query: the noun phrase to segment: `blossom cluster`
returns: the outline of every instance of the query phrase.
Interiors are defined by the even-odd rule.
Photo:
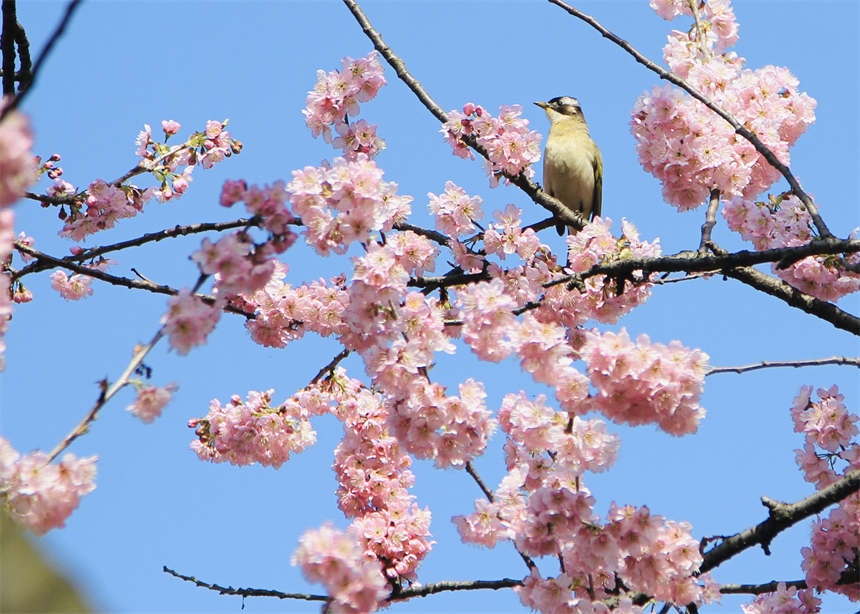
[[[650,296],[649,277],[635,270],[628,278],[606,279],[603,275],[587,277],[578,291],[568,290],[565,284],[558,284],[548,288],[541,306],[534,312],[541,321],[553,321],[571,329],[593,318],[600,322],[615,323],[620,317],[646,301]],[[607,265],[626,260],[657,257],[661,254],[659,239],[650,242],[641,240],[635,226],[627,220],[622,220],[622,235],[616,238],[611,232],[612,219],[597,217],[580,231],[567,237],[569,259],[567,268],[573,273],[585,273],[595,265]]]
[[[505,397],[499,413],[501,428],[509,435],[505,448],[508,473],[490,501],[477,500],[475,514],[454,518],[463,540],[492,547],[500,540],[513,540],[520,551],[531,556],[556,555],[562,560],[564,573],[555,578],[527,577],[518,592],[523,603],[546,612],[601,612],[601,601],[623,583],[627,590],[641,591],[658,599],[679,604],[709,602],[718,596],[716,586],[707,574],[696,576],[702,561],[697,542],[690,534],[690,526],[650,514],[647,507],[611,505],[605,522],[594,512],[595,500],[582,481],[586,471],[605,471],[614,461],[618,446],[618,437],[605,433],[605,424],[599,419],[587,420],[548,407],[543,396],[531,401],[522,393]]]
[[[99,179],[92,182],[84,192],[77,194],[73,185],[59,178],[48,191],[49,196],[62,201],[69,209],[68,214],[63,208],[60,215],[65,223],[59,234],[77,241],[97,232],[114,227],[120,219],[134,217],[143,210],[144,204],[153,198],[163,202],[182,195],[188,188],[194,170],[198,164],[206,169],[241,150],[242,144],[233,138],[226,129],[227,122],[220,122],[209,120],[204,131],[193,133],[185,143],[171,147],[152,139],[151,128],[148,124],[136,139],[137,149],[135,153],[141,158],[136,171],[152,173],[160,182],[159,187],[139,188],[132,184],[115,184]],[[166,138],[179,131],[179,124],[172,120],[165,120],[162,125]]]
[[[631,130],[637,142],[637,151],[643,168],[662,181],[664,199],[682,211],[697,207],[705,201],[712,189],[718,189],[724,196],[752,198],[766,189],[779,177],[778,171],[725,121],[696,100],[670,86],[663,86],[643,95],[635,103],[632,115]],[[699,19],[703,34],[695,26],[687,33],[673,31],[664,50],[664,58],[671,70],[746,126],[785,164],[789,164],[789,148],[814,120],[815,101],[797,89],[798,81],[786,68],[769,66],[755,70],[743,69],[743,59],[723,50],[737,39],[737,27],[728,0],[704,3]],[[652,4],[664,16],[677,14],[676,9],[686,2],[664,1]]]
[[[6,116],[0,124],[0,208],[10,205],[23,196],[28,187],[38,179],[36,158],[31,153],[33,138],[26,116],[14,111]],[[8,104],[8,99],[4,99],[0,104],[0,110]]]
[[[58,292],[65,300],[79,300],[93,294],[91,286],[93,277],[79,273],[75,273],[70,276],[64,271],[58,270],[50,275],[52,288]],[[107,259],[101,258],[87,266],[90,268],[99,271],[104,271],[115,261]]]
[[[163,387],[148,386],[138,383],[136,386],[136,400],[125,409],[130,412],[146,424],[150,423],[160,416],[164,408],[170,400],[172,395],[179,387],[173,382],[167,386]]]
[[[809,589],[799,590],[795,586],[787,587],[783,581],[777,585],[777,590],[773,592],[760,594],[750,604],[742,605],[741,608],[744,614],[817,614],[820,610],[821,600],[814,596],[813,591]]]
[[[444,327],[443,309],[438,300],[418,292],[407,292],[406,284],[411,276],[432,268],[437,250],[426,238],[406,230],[382,245],[369,244],[367,254],[354,260],[354,281],[348,286],[349,304],[343,315],[349,329],[340,337],[345,346],[360,352],[375,387],[385,393],[390,408],[389,426],[409,452],[421,458],[433,459],[439,467],[461,465],[483,451],[494,427],[494,422],[484,403],[485,396],[482,384],[470,379],[460,385],[459,395],[448,395],[444,387],[430,381],[427,372],[434,362],[436,352],[453,353],[454,348]]]
[[[216,294],[220,297],[230,296],[243,293],[252,293],[264,287],[270,280],[275,268],[275,261],[267,258],[266,250],[255,247],[247,233],[240,231],[223,237],[213,244],[207,239],[203,239],[201,249],[192,254],[191,259],[198,263],[202,273],[209,275],[216,275]]]
[[[802,202],[794,195],[789,193],[771,197],[767,203],[738,198],[730,200],[722,211],[731,229],[740,233],[744,239],[751,241],[759,251],[772,248],[801,246],[813,240],[811,217]],[[847,269],[846,265],[858,265],[860,261],[860,252],[844,256],[837,255],[823,256],[809,256],[784,268],[773,265],[774,273],[799,290],[825,301],[834,301],[847,294],[860,290],[860,274]]]
[[[213,462],[228,462],[235,465],[246,465],[256,463],[277,468],[289,459],[292,453],[300,452],[316,442],[316,435],[309,422],[310,412],[293,399],[289,399],[279,406],[271,407],[271,397],[274,390],[264,392],[250,391],[244,401],[237,395],[232,396],[229,403],[223,405],[216,399],[211,400],[209,411],[205,417],[189,420],[189,427],[194,428],[197,438],[190,445],[199,458]]]
[[[483,201],[480,196],[469,196],[465,190],[451,181],[447,181],[445,185],[445,191],[437,196],[433,193],[428,193],[429,202],[428,206],[430,211],[435,217],[436,228],[452,237],[459,236],[476,231],[475,221],[480,220],[483,216],[481,205]]]
[[[390,229],[394,224],[405,219],[411,211],[410,204],[412,197],[396,195],[397,183],[382,181],[383,171],[371,160],[361,153],[353,161],[338,157],[331,166],[307,167],[293,172],[293,179],[286,187],[294,210],[306,227],[307,242],[323,256],[332,251],[343,254],[350,244],[356,241],[367,241],[371,232]]]
[[[186,355],[192,347],[203,344],[214,328],[220,318],[221,310],[219,304],[208,304],[200,297],[192,293],[190,289],[184,288],[168,300],[168,309],[161,321],[164,326],[164,333],[168,335],[170,344],[179,354]]]
[[[271,233],[272,237],[269,243],[277,253],[283,253],[295,240],[295,234],[289,230],[289,225],[296,222],[295,218],[286,207],[287,194],[284,182],[279,180],[270,185],[261,187],[256,185],[248,186],[244,180],[227,180],[223,185],[220,197],[220,204],[225,207],[230,207],[239,202],[244,202],[247,210],[254,215],[262,219],[264,227]]]
[[[334,611],[349,614],[365,614],[377,610],[389,592],[388,584],[380,571],[380,565],[376,560],[367,557],[356,535],[351,532],[343,532],[329,525],[306,531],[300,539],[300,543],[291,560],[294,565],[298,565],[309,580],[324,583],[333,601]]]
[[[849,412],[844,404],[844,397],[835,386],[817,390],[818,401],[812,400],[812,386],[803,386],[793,402],[791,413],[796,432],[804,433],[804,448],[796,451],[796,460],[806,479],[820,489],[830,485],[842,476],[836,472],[837,461],[845,464],[843,472],[860,470],[860,442],[856,441],[860,416]],[[838,584],[842,573],[856,564],[857,553],[860,548],[860,496],[856,493],[844,499],[825,517],[820,517],[813,522],[811,545],[802,549],[803,560],[802,564],[808,585],[819,590],[830,590],[841,593],[856,601],[860,599],[860,588],[855,584]]]
[[[522,173],[528,178],[534,175],[533,164],[540,159],[540,134],[528,129],[529,121],[521,117],[522,110],[519,105],[504,105],[500,107],[498,116],[494,116],[479,105],[467,102],[462,111],[452,110],[448,112],[448,119],[443,125],[440,131],[453,149],[453,153],[459,157],[473,159],[474,155],[463,137],[473,138],[487,153],[486,169],[490,177],[490,185],[495,188],[501,175],[516,176]]]
[[[235,306],[255,313],[255,318],[248,320],[245,325],[254,341],[266,347],[284,347],[291,341],[301,338],[308,330],[324,336],[346,333],[347,326],[343,320],[343,313],[349,302],[349,296],[343,288],[343,279],[320,280],[294,287],[283,281],[288,268],[283,263],[275,262],[275,268],[270,279],[264,287],[252,294],[244,294],[230,301]]]
[[[352,160],[362,153],[371,158],[385,147],[385,142],[376,135],[376,127],[363,120],[353,123],[349,123],[349,117],[359,113],[359,102],[366,102],[375,97],[378,91],[386,82],[383,68],[376,51],[372,51],[367,57],[356,59],[348,57],[342,59],[342,69],[328,72],[319,69],[315,88],[307,93],[306,107],[302,112],[314,137],[322,136],[328,142],[343,149],[345,159]],[[332,127],[338,136],[334,137]]]
[[[344,437],[337,447],[333,466],[339,485],[337,493],[340,507],[348,517],[353,517],[352,529],[363,539],[366,555],[380,561],[384,575],[392,580],[403,579],[414,580],[418,566],[432,547],[429,528],[431,517],[429,509],[420,509],[408,489],[414,484],[414,476],[410,470],[411,460],[388,429],[388,412],[380,396],[371,392],[339,370],[327,384],[336,403],[334,412],[344,425]]]
[[[80,498],[95,489],[96,457],[78,458],[72,453],[65,454],[59,463],[52,463],[49,455],[38,451],[22,456],[4,439],[0,437],[0,499],[10,516],[39,536],[51,529],[65,526],[65,519],[79,506]]]
[[[588,365],[588,374],[597,391],[592,401],[594,407],[616,422],[636,425],[654,422],[666,432],[676,436],[695,432],[706,411],[698,405],[707,367],[708,356],[703,351],[686,349],[676,340],[667,345],[651,342],[647,335],[640,335],[634,344],[624,328],[618,333],[590,331],[580,353]]]

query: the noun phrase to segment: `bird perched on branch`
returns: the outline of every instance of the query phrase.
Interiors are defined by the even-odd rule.
[[[534,103],[544,109],[551,124],[544,155],[543,188],[546,192],[561,201],[566,208],[589,220],[601,213],[603,164],[600,150],[591,138],[585,119],[577,99],[563,95],[544,102]],[[559,222],[556,226],[559,235],[563,234],[565,226]],[[568,226],[570,234],[577,231],[574,227]]]

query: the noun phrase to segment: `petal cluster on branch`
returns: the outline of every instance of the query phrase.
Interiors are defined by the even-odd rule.
[[[23,456],[0,436],[0,501],[14,519],[39,536],[51,529],[65,526],[65,519],[79,506],[80,498],[95,489],[96,457],[77,458],[74,454],[68,453],[57,463],[51,463],[49,455],[37,451]]]
[[[498,116],[494,116],[479,105],[468,103],[463,106],[462,112],[454,110],[448,111],[448,119],[443,125],[440,131],[453,149],[453,153],[459,157],[473,159],[474,155],[463,137],[472,137],[488,154],[486,166],[492,188],[498,185],[500,176],[504,174],[516,176],[523,172],[528,178],[534,175],[533,164],[540,159],[540,134],[528,128],[529,121],[521,117],[522,109],[519,105],[504,105],[500,107]]]

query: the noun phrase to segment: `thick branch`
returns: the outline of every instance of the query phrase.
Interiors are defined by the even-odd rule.
[[[610,31],[592,17],[581,12],[561,0],[548,0],[552,3],[593,27],[602,35],[629,53],[636,61],[657,74],[660,78],[668,81],[684,90],[730,124],[737,134],[748,140],[763,157],[776,169],[780,172],[790,185],[793,193],[801,200],[808,211],[821,237],[829,238],[833,236],[822,219],[813,201],[804,191],[788,166],[782,164],[773,152],[753,133],[732,116],[678,76],[664,69],[639,52],[627,42]]]
[[[22,88],[19,91],[2,110],[0,113],[0,122],[4,119],[8,113],[17,108],[23,99],[31,90],[35,84],[36,79],[44,62],[57,42],[64,32],[74,12],[80,4],[81,0],[71,0],[67,6],[63,17],[37,58],[29,77],[29,81],[21,84]],[[4,0],[4,7],[7,1]]]
[[[808,517],[820,512],[829,506],[842,500],[860,490],[860,469],[846,474],[843,478],[827,487],[793,504],[782,503],[763,497],[762,502],[769,510],[769,517],[760,523],[732,536],[726,538],[719,544],[706,553],[700,571],[704,573],[716,567],[745,549],[758,544],[762,545],[766,554],[770,554],[769,546],[773,538],[782,531]]]
[[[15,66],[16,62],[15,41],[18,27],[16,9],[16,0],[2,0],[2,34],[0,34],[0,52],[2,52],[2,88],[3,96],[11,96],[15,94]]]
[[[733,367],[716,367],[711,369],[706,372],[706,376],[723,373],[741,373],[765,368],[788,367],[792,367],[797,368],[811,366],[838,365],[848,365],[860,368],[860,358],[839,357],[835,356],[829,358],[792,361],[763,361],[759,363],[749,365]]]
[[[815,298],[800,291],[780,280],[749,267],[743,267],[722,271],[727,276],[736,279],[750,286],[782,300],[792,306],[831,323],[836,327],[850,332],[856,335],[860,335],[860,318],[842,310],[832,303]]]

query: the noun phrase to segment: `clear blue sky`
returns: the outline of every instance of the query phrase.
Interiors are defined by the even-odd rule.
[[[204,464],[189,449],[188,419],[205,415],[210,399],[274,387],[279,401],[300,388],[339,350],[333,341],[309,337],[283,350],[262,349],[250,340],[239,317],[225,316],[207,345],[181,357],[161,346],[146,360],[158,385],[176,381],[181,388],[160,420],[148,426],[126,414],[130,390],[111,403],[73,453],[99,456],[97,490],[83,500],[66,527],[35,541],[81,588],[96,609],[114,612],[238,612],[240,598],[221,596],[162,574],[162,565],[224,585],[321,592],[288,563],[300,534],[328,520],[345,524],[335,505],[332,454],[341,430],[333,419],[317,420],[319,442],[280,469]],[[265,184],[336,155],[323,141],[311,139],[300,112],[318,69],[336,69],[342,56],[362,57],[372,46],[340,2],[91,2],[84,2],[24,106],[35,129],[37,154],[62,153],[66,179],[80,188],[96,178],[114,179],[134,165],[134,138],[143,125],[176,118],[186,134],[213,119],[231,118],[230,131],[246,145],[242,154],[208,171],[198,170],[188,195],[167,205],[149,204],[145,215],[92,238],[86,245],[105,244],[179,224],[233,219],[239,212],[218,207],[219,186],[229,177]],[[545,114],[530,102],[560,95],[578,96],[604,157],[604,216],[633,220],[645,239],[660,238],[665,254],[696,247],[704,210],[681,214],[662,202],[658,183],[639,167],[628,125],[634,99],[658,80],[587,26],[543,2],[362,2],[370,20],[445,110],[472,100],[494,111],[502,104],[520,104],[535,129],[547,135]],[[851,410],[860,411],[857,369],[828,367],[711,376],[701,403],[709,411],[698,435],[675,439],[653,428],[609,428],[623,437],[617,467],[589,482],[603,512],[613,499],[694,524],[694,536],[736,533],[766,517],[759,496],[792,501],[812,492],[795,468],[793,450],[801,445],[787,411],[801,384],[839,385]],[[150,339],[165,308],[165,297],[94,283],[95,296],[73,304],[58,298],[45,274],[24,280],[37,298],[16,308],[7,336],[6,371],[0,375],[1,433],[19,450],[50,449],[80,420],[97,395],[96,381],[121,373],[135,344]],[[817,121],[792,150],[792,167],[836,234],[843,236],[860,224],[858,173],[858,3],[851,1],[766,2],[736,1],[741,37],[736,49],[751,69],[768,64],[787,65],[818,104]],[[712,279],[658,287],[650,301],[620,322],[631,334],[648,333],[654,341],[678,340],[709,353],[714,366],[858,354],[856,338],[731,280]],[[485,213],[515,203],[531,223],[547,216],[514,187],[488,188],[482,165],[452,157],[435,120],[388,68],[389,85],[361,113],[389,144],[377,161],[403,193],[414,195],[415,223],[430,226],[425,194],[441,192],[448,178],[483,198]],[[416,466],[418,504],[432,507],[436,546],[418,573],[422,582],[525,576],[525,567],[509,546],[490,551],[460,544],[449,517],[470,512],[479,491],[463,472],[439,471],[420,461]],[[655,60],[671,28],[641,0],[575,3]],[[799,550],[808,535],[807,523],[774,540],[772,557],[750,550],[717,570],[722,583],[801,578]],[[197,271],[188,258],[202,238],[195,236],[122,253],[113,272],[131,277],[131,266],[158,283],[191,286]],[[544,392],[509,361],[491,368],[462,350],[452,359],[441,358],[433,377],[453,387],[469,374],[486,382],[492,409],[508,391]],[[521,612],[517,597],[505,591],[437,596],[394,607],[394,611]],[[37,237],[37,249],[64,255],[72,243],[58,237],[55,212],[24,201],[16,207],[17,228]],[[59,18],[66,3],[22,0],[17,10],[36,53]],[[285,253],[293,283],[350,270],[345,256],[321,261],[301,245]],[[246,612],[313,612],[314,604],[257,598],[245,601]],[[503,471],[497,435],[491,452],[476,463],[487,482],[495,486]],[[728,249],[745,247],[720,219],[714,238]],[[832,600],[826,612],[854,612],[845,600]],[[855,295],[839,305],[857,314],[860,304]],[[352,375],[364,376],[359,362],[344,363]],[[727,611],[748,599],[724,599]],[[550,229],[545,240],[561,245]]]

